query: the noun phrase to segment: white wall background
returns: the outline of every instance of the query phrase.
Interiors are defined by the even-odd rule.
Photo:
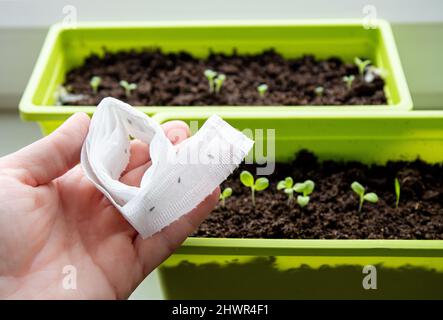
[[[73,5],[77,8],[79,20],[85,21],[94,20],[139,20],[200,19],[239,19],[280,18],[354,18],[363,16],[362,10],[365,5],[375,5],[380,16],[393,22],[443,21],[443,1],[439,0],[301,0],[161,0],[126,0],[122,1],[106,0],[0,0],[0,26],[46,26],[60,20],[64,17],[62,8],[67,5]]]
[[[62,9],[68,4],[76,7],[79,21],[107,20],[120,21],[141,20],[246,19],[348,18],[360,18],[364,17],[363,8],[367,5],[374,5],[377,10],[377,16],[392,22],[406,72],[412,75],[408,80],[412,90],[422,103],[430,105],[439,103],[427,96],[428,92],[443,91],[443,80],[432,78],[423,73],[420,62],[440,57],[443,44],[443,1],[439,0],[269,0],[99,0],[0,0],[0,108],[16,108],[20,96],[26,84],[49,25],[62,20],[65,16]],[[429,72],[443,74],[442,64],[423,68]],[[422,23],[440,23],[430,28]],[[408,24],[421,24],[418,28],[410,28]]]

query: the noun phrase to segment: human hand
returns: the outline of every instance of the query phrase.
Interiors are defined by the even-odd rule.
[[[210,212],[218,201],[218,188],[195,209],[150,238],[143,240],[118,211],[86,177],[78,164],[82,145],[88,131],[89,119],[86,114],[77,113],[52,134],[8,156],[0,158],[0,298],[21,299],[102,299],[127,298],[143,279],[173,252],[197,227]],[[138,186],[144,173],[150,164],[148,146],[138,141],[132,141],[130,161],[120,180],[129,185]],[[163,125],[164,130],[173,143],[178,143],[189,136],[189,129],[184,122],[172,121]],[[64,269],[67,265],[75,268],[77,281],[75,290],[63,289]]]

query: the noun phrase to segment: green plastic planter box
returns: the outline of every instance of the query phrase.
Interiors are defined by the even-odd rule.
[[[72,68],[82,64],[85,58],[92,53],[102,53],[103,46],[112,51],[127,49],[140,49],[148,47],[159,47],[168,52],[186,50],[199,57],[205,57],[210,49],[220,52],[230,52],[236,47],[239,53],[254,53],[272,47],[287,57],[296,57],[305,54],[314,54],[320,58],[338,56],[350,62],[356,56],[366,57],[387,71],[385,92],[388,98],[388,106],[365,106],[303,107],[292,106],[280,107],[259,107],[265,110],[272,110],[277,113],[289,111],[300,114],[322,113],[326,110],[341,112],[351,109],[356,112],[391,111],[403,111],[412,109],[412,102],[397,51],[391,28],[387,22],[380,20],[376,29],[364,29],[362,20],[300,20],[302,21],[210,22],[116,23],[79,23],[76,29],[67,29],[61,24],[53,25],[48,34],[30,80],[20,104],[20,111],[23,119],[39,122],[44,133],[50,133],[75,111],[94,112],[94,106],[77,107],[67,106],[55,106],[54,92],[59,84],[63,83],[66,72]],[[203,107],[175,107],[154,106],[139,108],[145,113],[154,114],[160,111],[191,110],[195,109],[202,110],[209,109]],[[223,106],[209,108],[215,112],[234,109],[240,112],[254,112],[258,107],[236,107]]]
[[[179,250],[160,266],[159,273],[165,297],[171,299],[215,299],[262,299],[301,299],[316,298],[323,299],[360,298],[377,299],[417,298],[443,299],[443,240],[320,240],[188,238]],[[283,162],[292,159],[295,152],[301,149],[308,149],[316,153],[320,159],[345,160],[357,160],[366,163],[384,163],[389,160],[413,160],[418,157],[430,163],[443,162],[443,112],[407,112],[393,113],[375,112],[370,115],[356,115],[351,112],[338,115],[332,111],[326,115],[302,115],[294,117],[290,114],[258,111],[252,116],[249,112],[220,114],[237,129],[275,128],[276,161]],[[200,127],[207,116],[196,112],[159,114],[154,117],[161,122],[179,118],[186,121],[197,120]],[[377,271],[377,289],[364,290],[362,283],[365,275],[362,268],[367,265],[374,265]]]

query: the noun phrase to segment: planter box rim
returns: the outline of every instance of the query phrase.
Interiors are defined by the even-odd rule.
[[[72,29],[62,23],[51,26],[25,91],[19,105],[19,109],[23,119],[33,121],[62,121],[75,112],[93,113],[95,106],[59,106],[34,103],[37,90],[40,87],[40,95],[44,95],[43,101],[48,100],[48,95],[53,93],[49,89],[42,90],[41,85],[48,86],[50,84],[41,84],[42,79],[49,62],[49,57],[53,52],[58,38],[65,32],[87,32],[91,30],[109,29],[110,31],[120,29],[153,29],[185,28],[204,29],[210,27],[214,27],[222,29],[230,27],[243,28],[257,27],[274,28],[296,27],[323,28],[328,26],[363,27],[363,19],[311,19],[307,20],[251,20],[181,21],[133,22],[80,22]],[[326,113],[330,110],[339,113],[351,109],[356,113],[369,111],[398,112],[412,109],[412,101],[401,65],[392,31],[389,23],[381,19],[377,19],[377,27],[380,31],[380,38],[384,47],[385,57],[390,69],[392,79],[389,87],[396,91],[399,98],[395,103],[384,105],[376,105],[366,106],[362,105],[322,106],[221,106],[220,109],[230,109],[234,112],[242,110],[249,112],[255,112],[258,108],[276,112],[291,108],[301,113],[305,112]],[[139,106],[140,110],[148,114],[153,114],[166,111],[185,109],[197,109],[218,108],[213,106],[202,107],[198,106]],[[62,63],[58,59],[56,63]]]

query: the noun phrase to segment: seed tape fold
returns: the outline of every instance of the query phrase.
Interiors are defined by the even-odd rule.
[[[170,141],[159,124],[148,116],[127,104],[113,98],[106,98],[101,101],[93,115],[88,134],[81,151],[81,164],[86,175],[92,182],[112,203],[144,239],[157,232],[193,209],[221,183],[228,177],[249,152],[253,145],[253,141],[232,127],[218,116],[212,115],[195,135],[175,146]],[[129,161],[130,140],[129,135],[149,145],[151,165],[142,178],[140,187],[128,186],[118,180]]]

